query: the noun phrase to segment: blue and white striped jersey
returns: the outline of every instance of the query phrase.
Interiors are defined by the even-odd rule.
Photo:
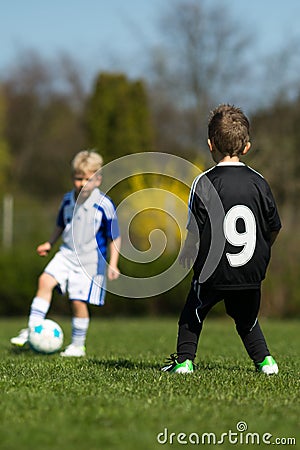
[[[57,217],[57,225],[63,228],[61,251],[71,260],[85,266],[97,266],[96,271],[89,269],[96,273],[104,273],[107,253],[107,246],[110,240],[115,240],[120,234],[117,216],[115,207],[110,198],[103,193],[97,188],[95,188],[85,202],[81,204],[76,203],[74,189],[64,195]]]

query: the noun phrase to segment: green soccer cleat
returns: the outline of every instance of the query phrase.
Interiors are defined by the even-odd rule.
[[[270,355],[268,356],[266,356],[264,360],[260,363],[256,363],[256,368],[258,372],[263,373],[267,375],[271,375],[279,373],[278,372],[278,366],[276,362],[272,356]]]
[[[181,363],[178,363],[176,354],[171,354],[167,365],[161,368],[161,371],[173,373],[182,373],[184,374],[189,373],[193,373],[194,371],[194,365],[192,361],[188,359]]]

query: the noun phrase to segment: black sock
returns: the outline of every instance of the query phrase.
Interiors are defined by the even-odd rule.
[[[200,333],[202,328],[202,324],[198,323],[197,325],[191,327],[190,325],[186,324],[179,324],[177,344],[177,352],[178,356],[177,361],[180,363],[188,359],[193,360],[195,359],[198,343]]]
[[[257,321],[255,325],[250,332],[246,333],[238,330],[240,336],[248,353],[250,357],[255,363],[259,363],[263,361],[266,356],[270,355],[263,333],[258,322]]]

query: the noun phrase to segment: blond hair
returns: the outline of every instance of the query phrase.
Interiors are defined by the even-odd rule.
[[[103,160],[102,156],[93,150],[83,150],[76,154],[72,161],[71,165],[73,174],[74,173],[98,172],[101,169],[103,164]]]

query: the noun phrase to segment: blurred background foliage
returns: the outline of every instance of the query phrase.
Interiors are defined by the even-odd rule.
[[[287,69],[294,61],[294,47],[288,47],[279,54],[273,54],[261,64],[259,80],[255,65],[251,64],[251,40],[244,29],[233,23],[226,10],[189,0],[178,2],[161,19],[161,45],[148,52],[148,68],[143,79],[132,80],[126,73],[103,71],[97,75],[91,86],[87,86],[80,65],[66,55],[60,55],[55,62],[46,60],[34,51],[24,51],[0,81],[0,181],[1,193],[0,224],[1,238],[0,269],[2,273],[0,315],[25,315],[36,289],[37,278],[47,261],[35,255],[35,247],[49,236],[55,223],[56,213],[63,193],[71,188],[70,161],[77,152],[85,148],[95,148],[103,155],[105,163],[126,155],[141,152],[166,152],[189,160],[203,170],[212,165],[206,143],[208,114],[213,107],[222,102],[248,106],[243,108],[251,120],[252,150],[244,161],[263,174],[270,183],[282,217],[283,229],[274,247],[271,263],[263,288],[262,314],[271,317],[291,317],[300,315],[300,249],[299,212],[300,182],[299,174],[300,114],[300,66],[292,79]],[[188,188],[172,178],[150,175],[135,175],[112,189],[110,194],[117,206],[129,197],[129,213],[148,205],[146,197],[149,189],[161,189],[160,194],[151,190],[153,205],[132,220],[130,231],[131,242],[140,250],[148,250],[150,231],[159,227],[170,237],[164,253],[151,264],[137,264],[121,257],[121,270],[139,278],[163,271],[176,258],[184,229],[161,211],[169,197],[164,197],[163,191],[170,192],[187,204]],[[124,299],[108,293],[106,306],[100,313],[105,315],[136,314],[178,314],[184,301],[190,280],[190,275],[171,290],[157,297],[145,300]],[[5,201],[8,196],[13,199],[12,234],[8,243]],[[57,312],[66,313],[69,309],[68,301],[55,299],[51,308]],[[251,100],[255,88],[263,93],[261,101],[255,105]],[[186,210],[177,205],[176,212],[185,222]],[[215,313],[224,314],[221,306]],[[140,196],[131,195],[139,190]]]

